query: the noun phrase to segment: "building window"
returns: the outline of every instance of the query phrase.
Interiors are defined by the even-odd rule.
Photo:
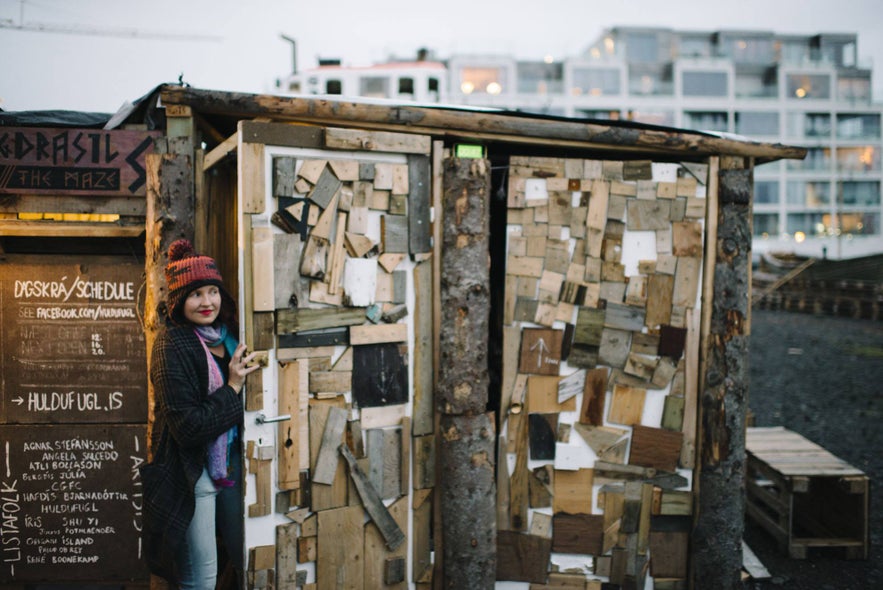
[[[502,68],[494,67],[463,67],[460,71],[460,91],[464,94],[468,95],[473,94],[485,94],[498,95],[506,90],[507,84],[505,72]]]
[[[842,100],[869,102],[871,99],[871,86],[869,77],[838,77],[837,86],[838,98]]]
[[[830,76],[826,75],[804,74],[788,74],[786,77],[786,92],[788,98],[797,99],[831,99],[831,83]]]
[[[786,232],[793,235],[798,232],[802,232],[808,235],[822,236],[833,233],[833,229],[831,223],[832,220],[830,214],[820,213],[793,213],[786,216]]]
[[[656,33],[639,33],[635,32],[626,34],[626,51],[628,62],[647,63],[656,63],[659,59],[659,42]]]
[[[329,95],[342,95],[342,84],[341,80],[337,79],[328,79],[325,83],[325,93]]]
[[[778,80],[775,68],[768,68],[763,72],[741,72],[737,71],[735,75],[734,90],[736,97],[743,98],[774,98],[778,96]]]
[[[779,182],[774,180],[755,181],[755,187],[754,202],[759,205],[768,204],[777,204],[779,201]]]
[[[792,170],[823,171],[831,170],[832,165],[831,148],[808,148],[806,157],[802,160],[787,160],[787,169]]]
[[[658,68],[638,67],[629,67],[629,93],[637,96],[656,95],[673,95],[673,87],[671,73],[671,68],[666,67]]]
[[[620,82],[620,70],[613,68],[574,68],[572,73],[573,83],[570,94],[577,95],[604,96],[619,95],[621,91]]]
[[[727,72],[691,71],[686,71],[682,73],[682,91],[684,96],[725,97],[728,95]]]
[[[678,55],[681,57],[707,57],[711,56],[711,46],[710,37],[706,35],[702,36],[694,36],[682,35],[679,40],[678,45]]]
[[[877,235],[880,231],[880,217],[878,213],[860,212],[842,212],[839,216],[839,225],[841,233],[847,234],[868,235]]]
[[[806,113],[804,119],[804,136],[808,138],[829,138],[832,130],[831,117],[829,114],[817,113]]]
[[[862,147],[837,148],[837,167],[839,171],[856,172],[878,171],[881,169],[880,148],[873,146],[860,146]]]
[[[694,111],[684,111],[684,125],[689,128],[700,130],[724,132],[728,131],[728,116],[726,112]]]
[[[779,231],[778,228],[779,218],[779,214],[758,213],[753,214],[753,232],[755,236],[768,237],[772,235],[778,235]]]
[[[518,62],[517,67],[518,92],[528,94],[561,94],[563,90],[563,65],[559,63],[533,62]]]
[[[722,44],[722,50],[725,56],[730,57],[735,63],[744,64],[771,64],[774,60],[774,56],[773,43],[771,38],[733,38],[725,40]]]
[[[620,114],[618,110],[600,110],[580,109],[576,112],[582,117],[597,120],[620,120]]]
[[[735,125],[736,133],[744,135],[775,136],[779,134],[779,112],[743,111],[735,113]]]
[[[786,200],[788,205],[793,205],[802,208],[816,208],[825,206],[830,204],[830,184],[826,181],[812,181],[808,182],[800,181],[789,181],[786,186]]]
[[[671,111],[642,111],[634,110],[628,112],[627,120],[638,122],[651,125],[666,126],[670,126],[674,125],[674,113]]]
[[[398,93],[403,94],[414,95],[414,79],[410,77],[402,77],[398,79]]]
[[[371,76],[373,77],[364,77],[360,79],[360,91],[359,95],[364,97],[379,98],[385,98],[389,97],[389,79],[385,77]]]
[[[427,88],[430,93],[439,93],[439,80],[434,77],[429,77],[427,84]]]
[[[839,184],[840,201],[843,205],[860,206],[877,206],[881,205],[880,181],[844,181]]]
[[[880,114],[837,114],[837,137],[841,139],[856,139],[881,138]]]

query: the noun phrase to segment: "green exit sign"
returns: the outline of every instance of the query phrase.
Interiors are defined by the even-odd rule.
[[[469,144],[457,144],[455,147],[455,155],[457,158],[472,159],[480,159],[485,158],[485,147],[481,145]]]

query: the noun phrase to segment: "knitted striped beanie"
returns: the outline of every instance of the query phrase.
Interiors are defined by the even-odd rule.
[[[214,259],[208,256],[197,254],[191,242],[185,239],[179,239],[171,244],[168,251],[168,264],[165,270],[166,282],[169,290],[168,303],[169,316],[176,317],[185,298],[191,291],[207,284],[213,284],[223,288],[223,281]]]

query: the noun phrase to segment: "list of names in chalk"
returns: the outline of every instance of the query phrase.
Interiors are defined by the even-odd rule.
[[[139,467],[145,459],[145,426],[107,425],[65,426],[59,425],[36,428],[21,426],[0,426],[0,450],[3,462],[0,483],[0,581],[87,580],[132,580],[146,576],[141,557],[140,540],[142,499]]]
[[[18,423],[64,422],[146,422],[146,357],[143,330],[139,321],[137,303],[143,264],[130,262],[112,264],[6,264],[0,282],[0,366],[6,378],[2,382],[3,421]]]

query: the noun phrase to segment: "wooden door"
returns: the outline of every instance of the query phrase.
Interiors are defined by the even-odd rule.
[[[433,478],[432,360],[431,143],[429,137],[264,123],[242,122],[239,129],[239,294],[244,338],[250,350],[260,351],[262,369],[252,374],[246,386],[245,442],[246,450],[245,538],[248,588],[290,588],[313,582],[317,588],[403,588],[425,577],[430,564],[429,535]]]

